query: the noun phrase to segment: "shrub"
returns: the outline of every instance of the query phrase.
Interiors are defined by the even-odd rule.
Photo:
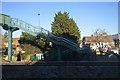
[[[22,53],[21,55],[21,59],[24,60],[26,59],[28,55],[31,55],[27,53]]]

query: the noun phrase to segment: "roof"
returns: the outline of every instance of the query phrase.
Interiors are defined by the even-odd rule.
[[[89,36],[87,37],[83,37],[83,42],[114,42],[111,36]]]
[[[4,43],[8,42],[8,39],[7,38],[3,38],[2,41],[2,43]]]
[[[13,38],[13,44],[18,45],[19,45],[19,44],[18,40],[21,38]]]
[[[21,38],[13,38],[12,40],[13,42],[11,43],[18,45],[19,45],[18,39],[19,40]],[[3,38],[2,41],[2,43],[8,43],[8,39],[7,38]]]
[[[112,35],[111,35],[113,39],[114,40],[115,40],[119,39],[120,41],[120,33]]]

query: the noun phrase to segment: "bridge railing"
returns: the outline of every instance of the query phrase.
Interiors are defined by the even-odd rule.
[[[35,32],[36,28],[37,27],[33,26],[32,25],[25,22],[16,18],[12,18],[11,21],[11,25],[14,25],[15,27],[15,25],[26,29],[32,32]]]
[[[65,38],[61,37],[59,37],[53,34],[47,30],[41,27],[39,28],[31,25],[23,21],[16,18],[12,18],[11,23],[11,25],[15,25],[26,29],[32,32],[40,34],[38,33],[42,34],[46,34],[44,36],[53,38],[54,39],[58,41],[61,41],[76,48],[80,47],[79,46],[79,45]]]

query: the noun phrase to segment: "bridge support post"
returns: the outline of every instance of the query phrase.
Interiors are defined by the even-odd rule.
[[[61,46],[58,46],[58,61],[61,61]]]
[[[8,61],[12,61],[12,31],[10,27],[8,30]]]
[[[12,33],[17,30],[19,30],[19,29],[15,27],[16,28],[10,27],[8,27],[8,61],[10,61],[11,63],[12,59]]]

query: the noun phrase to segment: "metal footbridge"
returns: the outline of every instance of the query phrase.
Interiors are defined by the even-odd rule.
[[[4,27],[2,28],[8,31],[8,61],[12,61],[12,32],[13,32],[20,29],[34,36],[39,36],[45,39],[46,39],[51,42],[57,45],[58,47],[58,56],[59,54],[58,60],[62,59],[61,58],[60,56],[62,51],[61,52],[60,46],[64,46],[68,49],[62,52],[68,52],[72,50],[72,51],[76,51],[78,53],[80,52],[80,48],[79,45],[63,37],[59,37],[53,34],[47,30],[41,27],[39,28],[36,26],[34,26],[21,20],[17,18],[12,18],[9,16],[4,14],[0,14],[0,26]]]

